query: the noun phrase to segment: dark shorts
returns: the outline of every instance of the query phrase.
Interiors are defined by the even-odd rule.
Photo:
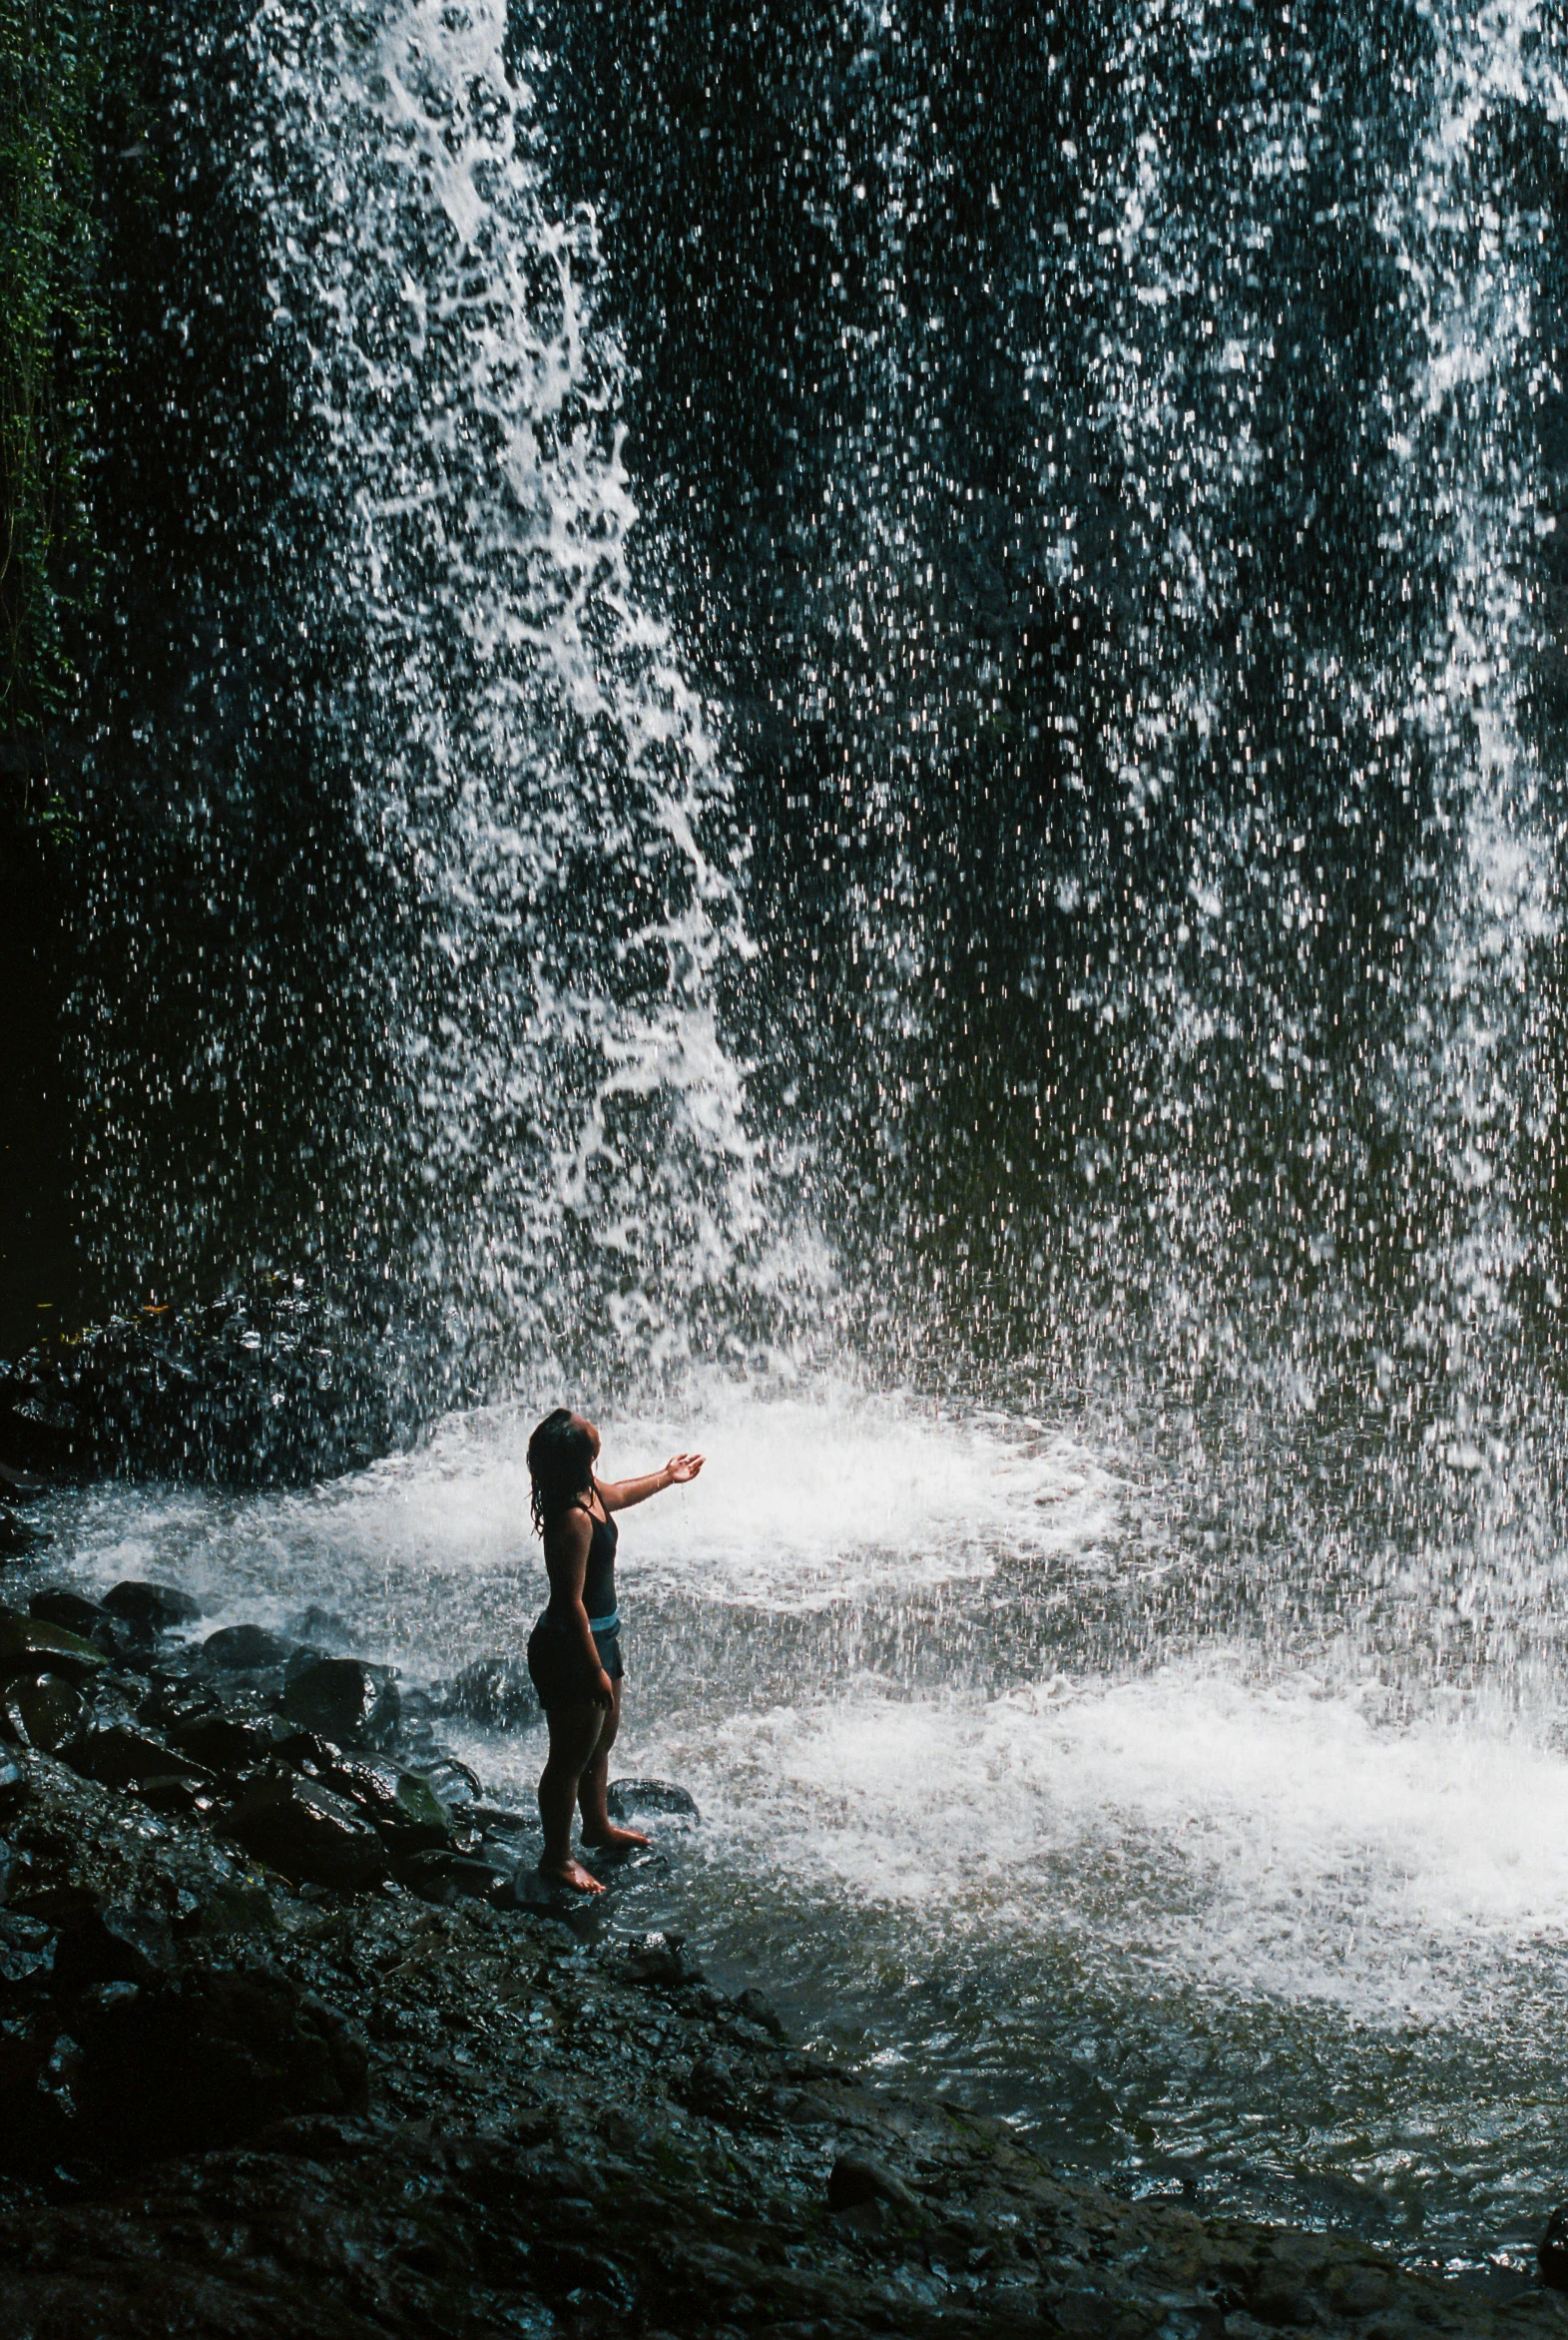
[[[547,1614],[536,1623],[527,1646],[527,1667],[543,1709],[591,1703],[596,1686],[577,1635]],[[625,1670],[618,1630],[592,1635],[603,1671],[614,1681],[623,1677]]]

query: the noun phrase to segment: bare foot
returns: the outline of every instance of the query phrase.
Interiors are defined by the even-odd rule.
[[[585,1846],[594,1849],[608,1850],[651,1846],[652,1839],[646,1834],[607,1823],[603,1831],[591,1838],[585,1833],[582,1840]]]
[[[589,1894],[600,1894],[606,1890],[603,1884],[575,1860],[568,1857],[561,1865],[548,1867],[541,1861],[538,1873],[552,1882]]]

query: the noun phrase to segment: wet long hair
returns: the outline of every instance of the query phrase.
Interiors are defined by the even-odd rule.
[[[590,1437],[569,1409],[557,1408],[538,1424],[530,1439],[526,1456],[531,1479],[530,1509],[535,1531],[543,1535],[547,1527],[579,1502],[592,1489],[594,1453]]]

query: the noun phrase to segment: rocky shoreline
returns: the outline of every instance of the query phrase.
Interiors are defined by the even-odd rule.
[[[1404,2272],[1361,2243],[1117,2198],[1057,2179],[1000,2123],[878,2087],[794,2048],[761,1993],[717,1990],[676,1935],[627,1935],[604,1910],[556,1898],[535,1875],[532,1821],[486,1804],[480,1782],[439,1746],[441,1709],[514,1715],[524,1688],[495,1663],[433,1697],[404,1694],[387,1671],[252,1625],[199,1639],[192,1603],[170,1587],[126,1585],[97,1605],[60,1586],[0,1615],[0,2328],[20,2340],[128,2335],[296,2336],[805,2334],[1106,2335],[1121,2340],[1245,2340],[1287,2328],[1377,2339],[1568,2330],[1568,2298],[1523,2281],[1512,2300]],[[694,1817],[679,1790],[624,1786],[622,1804],[675,1831]]]

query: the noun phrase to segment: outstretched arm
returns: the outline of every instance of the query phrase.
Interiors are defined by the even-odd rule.
[[[595,1482],[607,1510],[612,1511],[632,1506],[673,1485],[688,1483],[700,1473],[706,1460],[701,1454],[681,1454],[674,1457],[660,1471],[616,1482]]]

